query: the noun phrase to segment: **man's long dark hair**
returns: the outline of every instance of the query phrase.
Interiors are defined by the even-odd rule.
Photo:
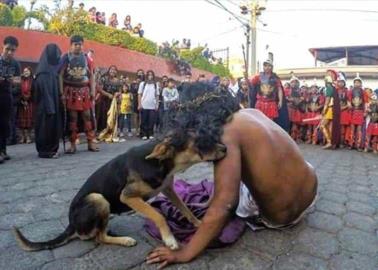
[[[221,142],[221,137],[223,133],[223,127],[231,118],[234,112],[238,111],[240,107],[235,97],[228,91],[223,91],[219,88],[216,88],[209,83],[197,82],[188,85],[183,92],[180,93],[180,103],[175,107],[169,111],[165,127],[165,134],[173,133],[177,143],[180,144],[180,141],[184,141],[184,134],[191,132],[195,132],[197,136],[196,145],[201,152],[211,151],[216,144]],[[183,136],[178,136],[179,133]]]

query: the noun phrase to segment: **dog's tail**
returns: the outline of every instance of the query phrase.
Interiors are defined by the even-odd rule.
[[[69,241],[74,238],[75,232],[74,228],[72,226],[68,225],[68,226],[63,233],[62,233],[54,239],[48,241],[42,242],[33,242],[27,239],[21,232],[18,228],[14,227],[13,230],[15,234],[16,239],[21,248],[26,251],[36,251],[56,248],[65,244]]]

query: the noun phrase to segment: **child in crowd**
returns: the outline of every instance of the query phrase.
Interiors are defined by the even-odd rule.
[[[162,122],[163,126],[166,121],[167,117],[168,110],[172,108],[179,100],[179,95],[178,91],[175,86],[175,82],[174,82],[173,78],[169,78],[167,83],[167,87],[164,88],[162,94],[163,98],[163,102],[164,110]]]
[[[130,91],[128,84],[123,84],[122,90],[122,94],[120,96],[121,103],[120,108],[120,114],[118,122],[119,126],[120,134],[119,132],[119,137],[123,137],[124,136],[123,131],[125,124],[128,132],[128,137],[132,137],[131,126],[131,122],[133,110],[133,96],[131,92]]]

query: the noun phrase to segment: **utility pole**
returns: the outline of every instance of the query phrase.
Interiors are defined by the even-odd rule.
[[[251,44],[251,63],[247,65],[250,67],[251,72],[251,76],[254,76],[257,72],[257,30],[256,28],[258,16],[260,16],[262,11],[266,9],[264,6],[259,5],[259,0],[250,0],[250,4],[248,5],[244,5],[240,6],[241,12],[241,14],[246,15],[250,12],[250,20],[249,25],[247,25],[246,35],[247,39],[247,44],[246,53],[248,61],[249,59],[249,44]],[[250,31],[251,33],[251,42],[249,41],[250,39]]]
[[[34,5],[36,4],[37,0],[31,0],[30,3],[30,9],[29,13],[28,24],[27,28],[29,31],[31,24],[31,14],[33,10]]]
[[[251,41],[250,43],[250,34],[251,30],[249,25],[247,23],[246,27],[246,31],[245,33],[246,39],[245,56],[245,77],[248,78],[249,68],[249,54]]]
[[[260,6],[258,0],[251,0],[250,8],[250,12],[251,16],[250,21],[252,35],[251,40],[252,38],[251,45],[251,75],[254,76],[257,72],[257,28],[256,30],[257,20],[258,16],[260,16],[262,11],[266,9],[264,6]]]

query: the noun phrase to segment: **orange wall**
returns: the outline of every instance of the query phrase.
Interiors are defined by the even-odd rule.
[[[161,77],[165,75],[172,77],[177,80],[181,80],[183,78],[173,73],[172,68],[165,59],[118,47],[106,45],[96,42],[87,40],[84,44],[85,50],[93,49],[95,52],[95,64],[97,67],[106,68],[112,65],[116,65],[119,70],[130,73],[134,73],[139,69],[147,70],[151,69],[155,72],[156,76]],[[67,52],[69,47],[69,38],[66,37],[44,32],[23,30],[24,29],[9,27],[0,27],[0,39],[1,45],[4,38],[9,35],[15,36],[19,41],[20,45],[16,53],[16,58],[21,61],[34,63],[38,62],[41,54],[45,46],[49,43],[55,43],[61,48],[62,52]],[[201,74],[205,74],[208,79],[214,75],[208,72],[192,68],[192,78],[195,79]]]

